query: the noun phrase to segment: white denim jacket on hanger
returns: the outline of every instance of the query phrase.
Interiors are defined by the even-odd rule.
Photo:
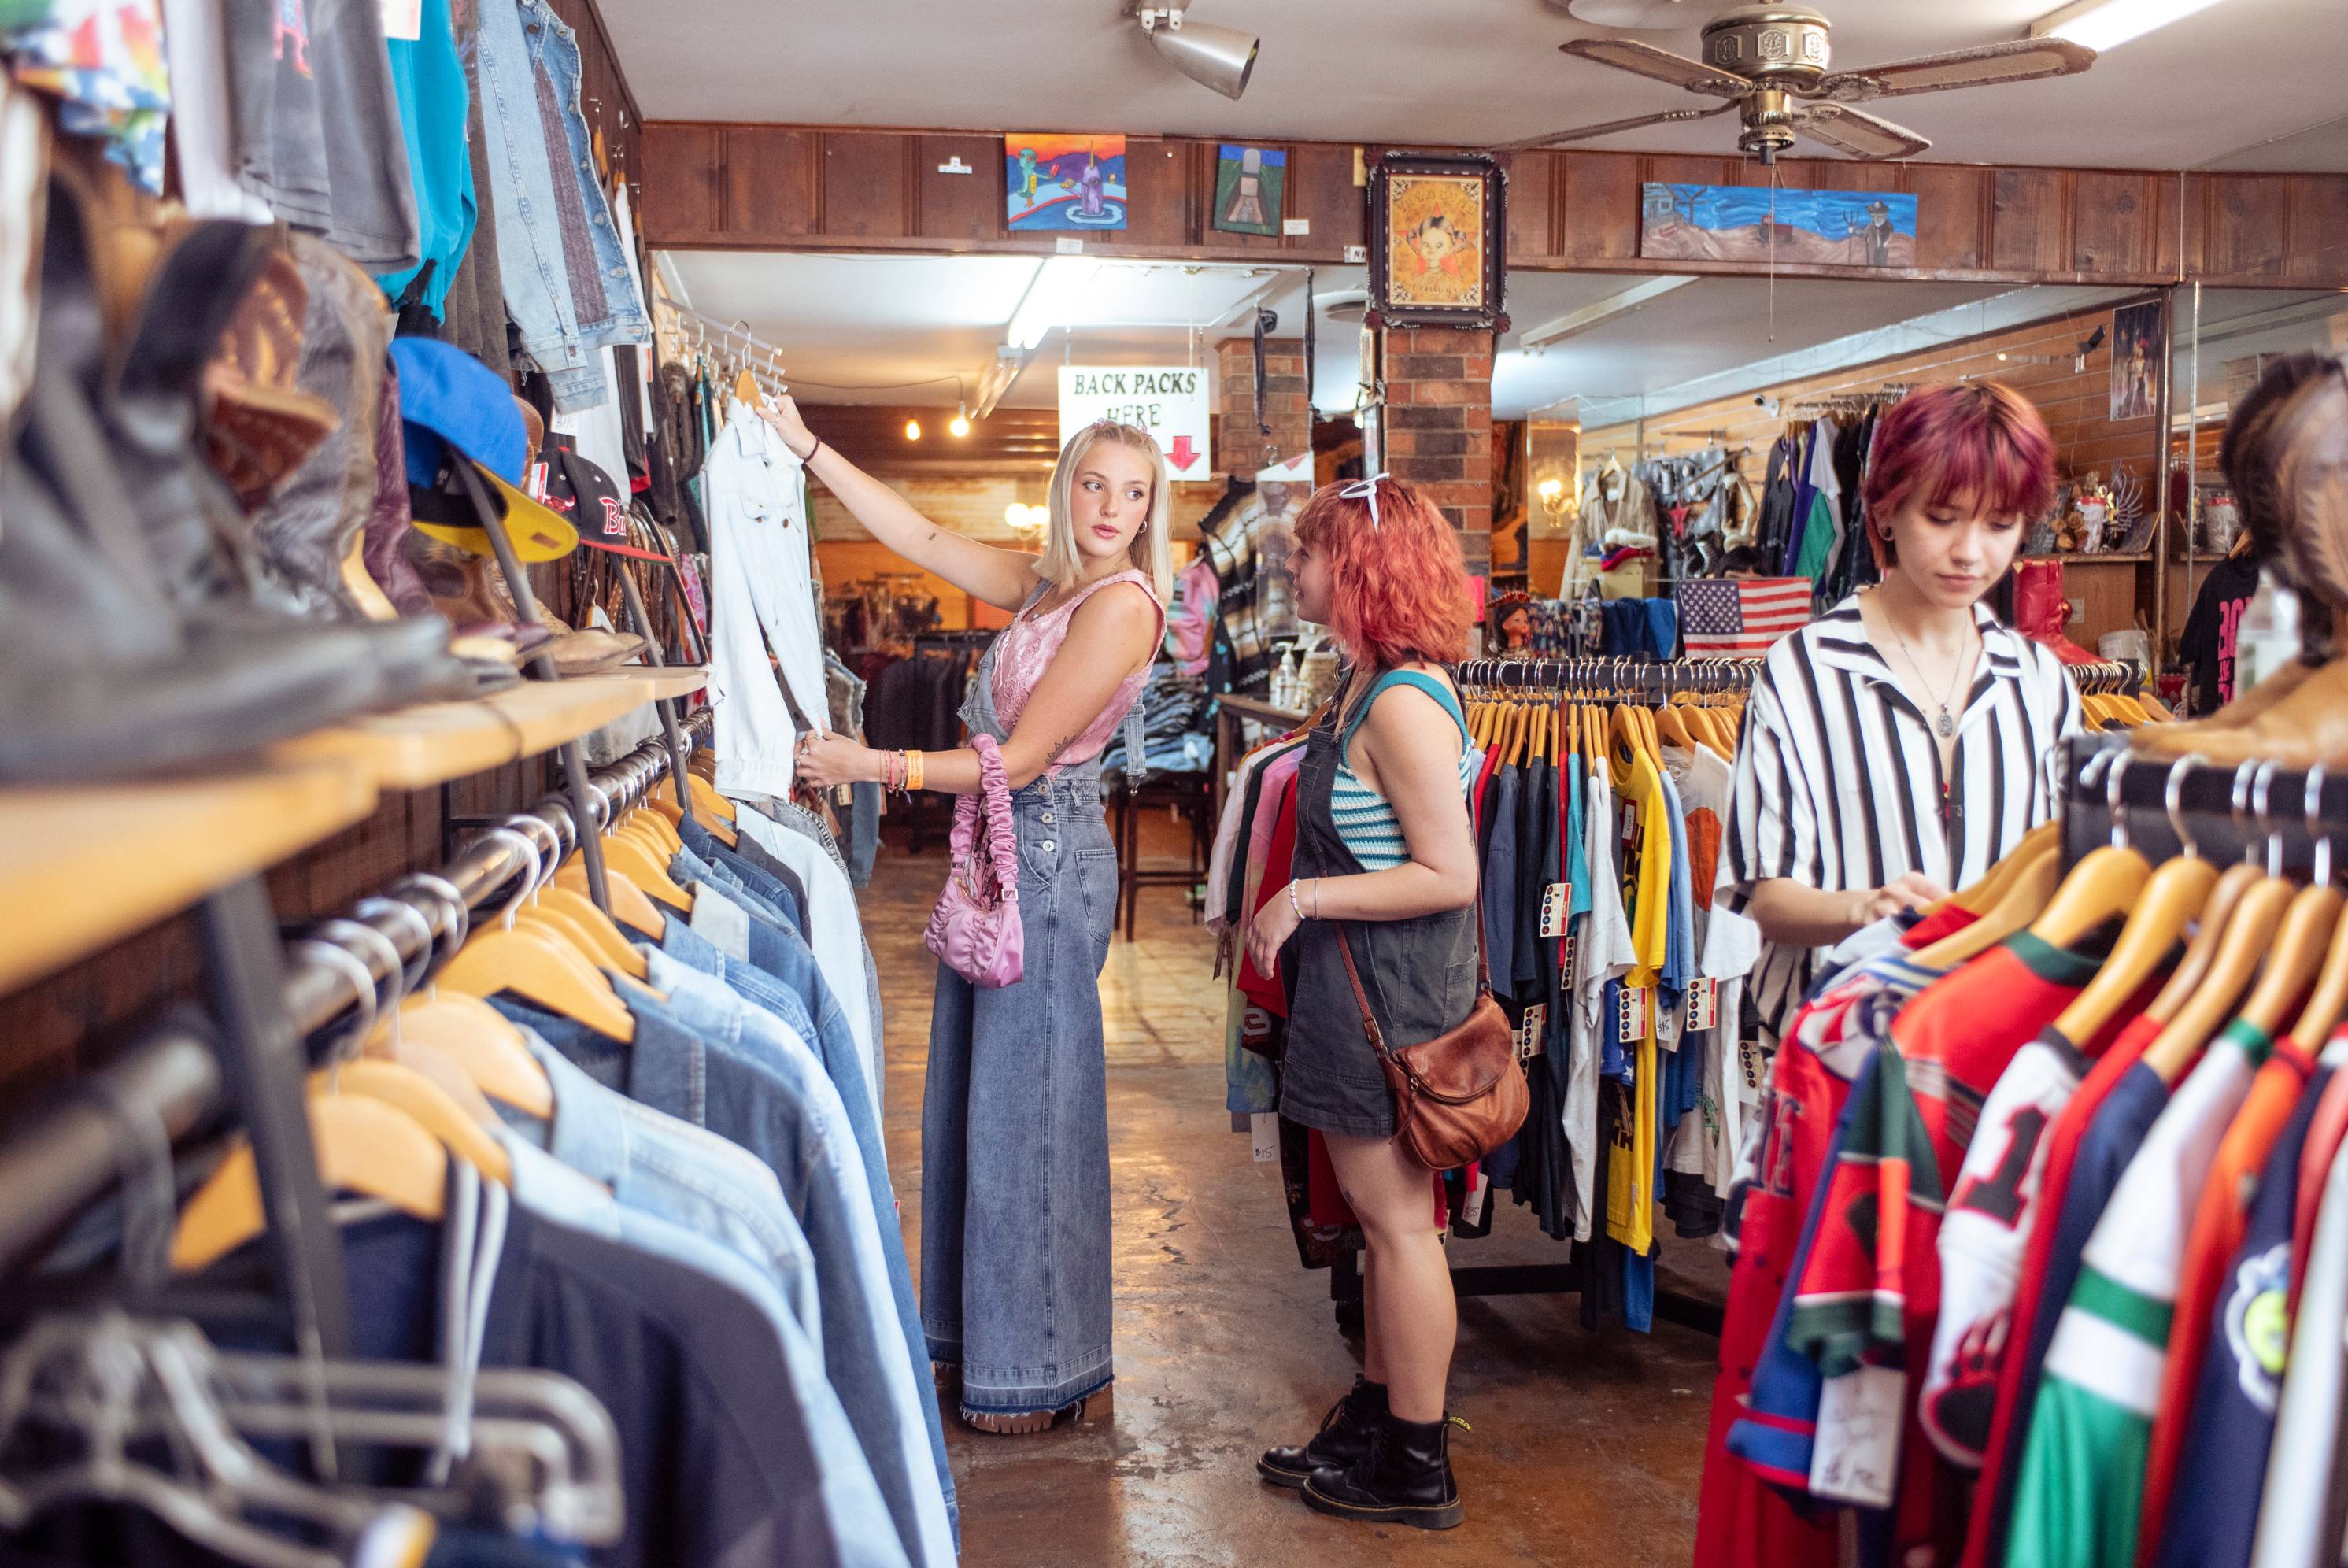
[[[711,699],[716,707],[716,789],[727,795],[789,797],[795,744],[801,728],[791,707],[818,733],[827,730],[829,706],[823,671],[821,630],[813,599],[810,543],[800,462],[747,405],[728,397],[726,426],[713,443],[702,473],[711,547]],[[779,686],[766,654],[769,645],[780,663]]]

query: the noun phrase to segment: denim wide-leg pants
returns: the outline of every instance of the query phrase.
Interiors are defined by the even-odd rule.
[[[1112,1377],[1111,1207],[1103,1020],[1097,984],[1113,931],[1117,874],[1113,842],[1103,815],[1097,765],[1086,763],[1014,792],[1024,944],[1024,978],[1007,988],[979,988],[940,964],[932,1021],[922,1129],[922,1321],[933,1360],[961,1365],[963,1406],[977,1412],[1018,1413],[1062,1408],[1105,1385]]]

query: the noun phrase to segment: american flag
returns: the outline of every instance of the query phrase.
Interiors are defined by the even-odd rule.
[[[1807,579],[1797,577],[1743,580],[1724,579],[1686,582],[1676,586],[1676,602],[1687,657],[1761,656],[1779,638],[1810,621],[1813,584]]]

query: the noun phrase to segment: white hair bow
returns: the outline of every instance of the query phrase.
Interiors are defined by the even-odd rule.
[[[1350,483],[1340,490],[1341,499],[1366,500],[1374,530],[1379,529],[1382,525],[1378,511],[1376,487],[1379,481],[1387,480],[1391,477],[1383,471],[1374,476]]]

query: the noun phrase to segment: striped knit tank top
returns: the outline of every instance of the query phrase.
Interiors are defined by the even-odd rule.
[[[1408,858],[1406,841],[1391,804],[1356,776],[1346,760],[1351,738],[1379,695],[1392,686],[1411,685],[1437,699],[1459,726],[1464,742],[1458,772],[1464,799],[1480,768],[1480,753],[1467,741],[1468,728],[1455,695],[1439,680],[1417,671],[1392,671],[1379,677],[1356,706],[1339,739],[1338,759],[1331,791],[1331,816],[1340,839],[1366,872],[1376,872],[1402,865]]]

